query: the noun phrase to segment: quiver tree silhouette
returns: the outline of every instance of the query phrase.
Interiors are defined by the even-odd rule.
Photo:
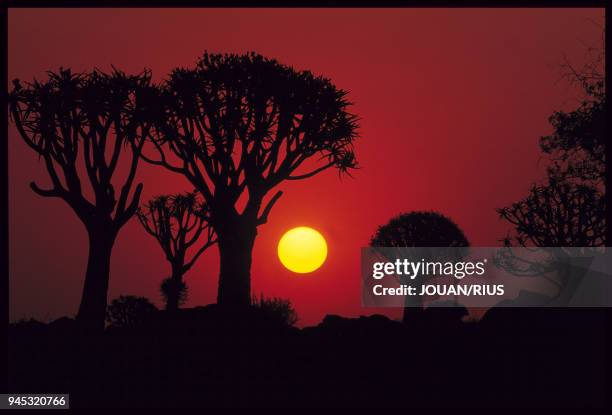
[[[284,180],[306,179],[332,167],[343,173],[357,166],[352,145],[356,137],[357,117],[347,111],[350,104],[346,99],[346,92],[335,87],[327,78],[314,76],[310,71],[299,71],[254,53],[241,55],[205,53],[193,69],[176,68],[164,85],[165,118],[152,132],[151,140],[155,155],[142,155],[145,160],[184,175],[203,196],[210,208],[210,221],[218,237],[220,268],[218,299],[220,305],[245,306],[250,303],[250,268],[257,227],[265,223],[272,208],[283,192],[278,191],[264,203],[267,194]]]
[[[467,254],[463,249],[469,247],[469,241],[457,224],[447,217],[437,212],[416,211],[401,214],[391,219],[387,224],[380,226],[370,240],[370,247],[409,248],[419,248],[409,251],[418,256],[410,260],[417,261],[423,259],[430,261],[439,261],[460,259],[455,257]],[[419,318],[422,311],[422,302],[420,298],[413,296],[405,296],[406,306],[404,310],[403,319],[404,323],[410,323]],[[447,251],[427,249],[428,248],[442,248],[444,247],[452,248]]]
[[[564,69],[570,81],[583,87],[584,96],[577,109],[569,112],[557,111],[548,119],[554,130],[551,135],[540,138],[540,147],[550,163],[548,167],[546,180],[532,185],[527,196],[517,202],[496,210],[501,218],[513,225],[514,230],[501,240],[506,248],[499,251],[495,259],[497,265],[516,276],[530,276],[544,278],[558,286],[559,293],[555,300],[569,300],[580,282],[581,273],[574,270],[588,267],[581,257],[588,258],[594,250],[579,247],[600,247],[606,245],[605,154],[605,129],[606,109],[605,78],[599,68],[603,65],[604,52],[603,47],[594,60],[578,71],[566,62]],[[546,256],[535,260],[514,254],[513,246],[534,247]],[[551,247],[557,247],[563,249],[547,249]]]
[[[602,33],[602,42],[600,47],[589,48],[590,59],[580,68],[575,68],[567,59],[562,66],[564,75],[571,84],[576,84],[582,88],[583,95],[577,108],[571,112],[555,111],[548,120],[553,128],[553,134],[540,138],[540,148],[548,157],[551,163],[548,169],[548,175],[559,180],[575,180],[584,184],[592,185],[603,192],[606,181],[605,170],[605,125],[607,106],[605,86],[605,33]]]
[[[509,206],[497,210],[500,216],[514,226],[514,232],[502,239],[505,248],[498,251],[494,259],[496,265],[516,276],[543,278],[557,286],[559,293],[551,300],[568,302],[580,283],[583,273],[578,271],[588,268],[589,263],[580,258],[589,259],[595,247],[605,246],[606,231],[605,212],[605,200],[593,186],[577,183],[572,180],[560,180],[553,175],[545,186],[534,184],[525,198]],[[531,247],[530,251],[538,250],[540,254],[535,258],[516,254],[512,246]],[[549,249],[555,247],[563,249]]]
[[[592,186],[577,184],[567,181],[560,181],[552,176],[546,185],[533,185],[527,197],[506,207],[497,210],[501,218],[514,225],[514,233],[508,236],[502,240],[506,246],[516,245],[521,246],[552,247],[592,247],[604,245],[606,228],[605,219],[605,201]]]
[[[584,97],[576,110],[568,112],[557,111],[549,119],[554,131],[551,135],[540,138],[540,147],[551,163],[547,170],[547,177],[543,184],[533,184],[527,196],[519,201],[498,210],[499,216],[514,225],[514,233],[502,239],[505,245],[548,247],[591,247],[604,246],[606,237],[605,164],[605,129],[606,109],[605,78],[598,68],[603,64],[603,47],[601,53],[581,70],[576,70],[568,62],[564,66],[569,80],[580,85],[584,92]]]
[[[161,291],[166,303],[166,310],[177,310],[186,299],[187,289],[183,276],[194,264],[203,252],[216,242],[213,230],[209,223],[208,212],[208,206],[202,202],[197,192],[192,192],[170,196],[157,196],[138,209],[137,216],[144,229],[157,240],[171,266],[171,276],[162,282]],[[188,254],[192,247],[195,251],[188,259]],[[202,237],[203,243],[197,244]]]
[[[552,162],[548,169],[548,175],[557,179],[574,180],[601,188],[605,183],[605,135],[606,99],[603,81],[599,81],[593,86],[587,86],[584,99],[576,110],[569,112],[557,111],[548,119],[554,130],[553,134],[540,138],[540,148],[549,158]]]
[[[107,73],[97,70],[88,73],[78,74],[60,68],[59,72],[48,72],[48,80],[41,82],[35,81],[24,86],[17,79],[9,96],[10,115],[20,135],[28,146],[36,152],[44,162],[52,187],[43,188],[32,182],[31,187],[39,196],[60,198],[68,204],[85,226],[89,240],[89,254],[82,297],[77,317],[77,321],[90,328],[103,330],[105,318],[111,251],[119,230],[136,213],[143,184],[133,185],[143,143],[142,137],[147,135],[153,118],[159,115],[154,111],[158,89],[151,84],[151,74],[147,70],[137,75],[129,75],[117,70]],[[123,181],[113,178],[119,170]],[[125,164],[123,169],[118,167],[123,159]]]

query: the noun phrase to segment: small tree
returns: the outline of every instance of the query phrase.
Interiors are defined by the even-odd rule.
[[[146,231],[156,238],[171,266],[171,276],[162,282],[161,289],[168,310],[175,310],[186,300],[186,285],[183,280],[183,276],[193,265],[203,252],[215,243],[213,230],[209,223],[207,205],[201,201],[196,191],[172,196],[159,196],[153,199],[139,209],[137,213],[140,222]],[[192,247],[196,249],[189,260],[188,253]],[[204,242],[196,247],[196,243],[204,236]]]
[[[435,212],[422,212],[418,211],[398,215],[390,220],[387,224],[380,226],[370,240],[371,247],[418,248],[419,258],[414,258],[415,262],[422,258],[431,261],[438,261],[456,259],[454,255],[463,255],[461,248],[469,246],[469,241],[457,224],[442,214]],[[405,296],[406,305],[403,317],[404,322],[409,322],[421,315],[422,307],[422,300],[414,296]],[[431,250],[426,248],[440,248],[443,247],[453,248],[446,252],[438,250]]]
[[[82,297],[77,318],[80,322],[99,330],[103,329],[107,300],[111,251],[119,230],[135,214],[143,184],[133,187],[144,136],[148,135],[152,119],[158,115],[155,111],[157,89],[151,85],[151,73],[146,71],[138,75],[128,75],[116,70],[108,74],[97,70],[82,75],[61,69],[58,73],[48,71],[48,79],[43,82],[36,81],[23,87],[19,80],[15,80],[9,99],[10,114],[20,135],[28,146],[43,160],[51,182],[51,188],[43,188],[32,182],[31,187],[39,196],[60,198],[68,204],[85,226],[89,239],[89,254]],[[126,159],[127,173],[121,183],[113,180],[121,159]]]
[[[193,69],[174,69],[165,85],[166,116],[153,132],[151,141],[157,155],[143,157],[148,161],[185,176],[203,196],[210,208],[210,221],[218,237],[220,260],[218,303],[222,305],[244,306],[250,304],[250,271],[253,249],[258,227],[266,222],[271,209],[283,192],[278,191],[264,203],[267,194],[283,181],[305,179],[332,167],[344,172],[357,166],[352,146],[356,135],[356,117],[348,112],[349,103],[346,99],[346,92],[335,87],[329,79],[314,76],[310,71],[300,71],[253,53],[242,55],[219,55],[206,53]],[[298,173],[300,166],[307,171]]]

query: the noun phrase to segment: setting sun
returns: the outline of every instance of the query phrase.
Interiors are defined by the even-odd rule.
[[[298,273],[309,273],[318,269],[325,262],[327,255],[327,244],[323,236],[317,231],[308,227],[296,227],[286,232],[279,241],[278,248],[278,255],[281,262],[285,267],[291,271]]]

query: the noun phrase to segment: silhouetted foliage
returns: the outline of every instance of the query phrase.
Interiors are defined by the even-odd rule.
[[[570,80],[579,84],[584,89],[584,98],[576,110],[569,112],[556,111],[549,119],[554,130],[553,135],[540,138],[540,147],[551,163],[544,184],[534,184],[525,198],[506,207],[497,210],[501,217],[515,226],[515,233],[503,239],[504,245],[536,246],[543,247],[604,246],[606,234],[605,169],[605,130],[606,102],[604,77],[597,67],[602,64],[604,50],[581,70],[576,70],[569,63],[564,66]]]
[[[48,72],[48,80],[41,82],[36,80],[23,86],[19,80],[13,80],[13,88],[9,95],[10,115],[20,135],[28,146],[44,161],[52,187],[44,189],[32,182],[31,187],[39,196],[60,198],[70,206],[86,227],[89,238],[89,255],[84,288],[78,315],[79,321],[97,329],[103,329],[106,308],[110,258],[113,244],[120,229],[136,212],[143,184],[133,187],[140,152],[143,144],[142,137],[147,135],[153,118],[159,115],[155,111],[157,89],[152,85],[150,72],[146,71],[137,75],[128,75],[117,70],[107,73],[97,70],[89,73],[77,74],[61,68],[59,72]],[[122,183],[113,183],[113,177],[117,171],[121,159],[127,159],[127,173]],[[85,172],[80,171],[80,166],[85,166]]]
[[[455,257],[466,255],[463,249],[469,247],[469,241],[457,224],[450,219],[440,213],[416,211],[401,214],[391,219],[387,224],[380,226],[370,240],[370,247],[418,248],[418,258],[413,258],[414,262],[423,259],[430,261],[438,261],[460,259]],[[406,296],[405,300],[407,305],[404,309],[404,322],[410,322],[411,320],[422,319],[422,300],[415,296]],[[442,247],[457,248],[447,251],[425,249]],[[421,280],[411,282],[417,285]],[[408,252],[403,256],[409,256]]]
[[[297,322],[299,318],[289,299],[275,298],[264,298],[263,293],[259,298],[255,297],[252,298],[251,305],[262,312],[269,319],[278,321],[282,326],[293,327]]]
[[[151,200],[146,204],[138,209],[137,214],[140,222],[146,231],[156,238],[171,266],[171,276],[162,282],[161,291],[165,299],[167,310],[176,310],[186,300],[187,288],[183,278],[184,274],[191,268],[203,252],[216,242],[213,230],[209,223],[208,206],[202,202],[197,192],[192,192],[170,196],[159,196]],[[195,249],[190,258],[188,257],[189,251]],[[200,244],[196,244],[202,236],[203,240]]]
[[[517,276],[539,277],[557,286],[559,294],[552,300],[561,306],[570,301],[581,281],[572,269],[585,269],[589,263],[588,257],[590,249],[572,250],[568,247],[605,247],[606,237],[605,167],[605,124],[606,102],[604,77],[598,68],[603,62],[603,48],[597,58],[580,70],[576,70],[568,62],[563,66],[569,81],[580,84],[585,94],[577,109],[569,112],[557,111],[549,119],[553,129],[553,134],[540,138],[540,147],[550,162],[545,182],[533,184],[527,196],[517,202],[497,210],[500,216],[514,226],[514,231],[502,239],[506,248],[499,250],[495,258],[496,265]],[[538,247],[538,256],[534,258],[516,254],[513,249],[515,245],[526,247]],[[538,295],[524,290],[521,296]],[[567,247],[554,250],[547,247]]]
[[[417,211],[415,212],[403,213],[391,219],[387,224],[380,226],[370,240],[370,246],[375,247],[465,247],[469,246],[469,241],[462,231],[452,220],[441,214],[436,212],[425,212]]]
[[[152,132],[152,144],[156,154],[143,156],[147,161],[184,175],[203,196],[210,208],[210,220],[218,237],[220,256],[218,304],[246,306],[250,303],[250,271],[252,250],[259,225],[266,223],[270,210],[283,192],[278,191],[264,204],[265,196],[282,181],[305,179],[333,166],[343,173],[357,166],[352,144],[356,137],[357,117],[348,112],[347,93],[335,87],[330,80],[305,71],[299,71],[254,53],[241,55],[205,53],[194,68],[178,68],[173,71],[164,86],[165,118]],[[238,200],[245,208],[238,210]],[[308,171],[298,173],[300,166]]]
[[[600,47],[588,48],[589,57],[584,65],[580,68],[575,68],[567,59],[563,65],[564,75],[570,83],[579,85],[583,91],[583,96],[577,108],[571,112],[555,111],[549,120],[554,130],[552,135],[540,138],[540,147],[552,162],[549,168],[549,176],[559,179],[576,179],[581,182],[586,182],[602,190],[600,185],[605,183],[605,138],[606,101],[604,68],[605,62],[605,33],[602,32],[602,43]]]
[[[603,83],[599,83],[594,92],[588,93],[585,99],[576,110],[569,112],[555,112],[549,120],[554,129],[553,135],[540,138],[540,146],[542,150],[553,161],[548,170],[550,176],[559,178],[576,179],[594,184],[605,183],[605,135],[606,101]]]
[[[186,302],[188,297],[188,288],[186,282],[181,279],[174,277],[168,277],[163,280],[160,286],[160,292],[166,305],[166,310],[176,310]]]
[[[144,323],[157,311],[157,307],[144,297],[128,296],[122,295],[112,301],[107,310],[106,319],[109,325],[118,328],[132,328],[140,326]]]
[[[527,197],[507,207],[498,209],[501,218],[505,219],[515,227],[514,235],[506,237],[503,241],[506,246],[516,244],[523,246],[554,247],[589,246],[604,246],[606,228],[605,217],[605,202],[597,190],[590,186],[550,178],[546,185],[533,185]]]

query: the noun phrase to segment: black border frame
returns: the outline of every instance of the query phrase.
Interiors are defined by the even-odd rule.
[[[603,8],[605,12],[605,28],[609,24],[608,4],[607,0],[377,0],[211,0],[46,0],[5,0],[0,7],[0,28],[2,63],[0,67],[0,77],[2,81],[0,92],[4,108],[0,113],[1,142],[0,149],[0,158],[2,189],[0,208],[2,215],[0,227],[1,235],[1,247],[0,294],[2,300],[6,299],[4,307],[0,307],[1,333],[0,351],[8,340],[9,308],[9,229],[8,196],[9,175],[8,160],[8,132],[9,128],[7,104],[8,78],[8,13],[11,8],[200,8],[453,8]],[[0,380],[0,393],[8,393],[7,354],[0,362]],[[606,309],[606,345],[612,345],[610,335],[612,323],[612,309]],[[612,145],[607,145],[606,150],[606,178],[609,184],[612,171],[609,165],[612,154]],[[610,192],[606,192],[606,217],[612,220],[611,198]],[[612,226],[608,226],[606,237],[606,246],[612,246]],[[606,84],[610,63],[610,56],[606,52]],[[606,369],[610,369],[610,359],[608,355],[605,360]],[[609,408],[611,398],[606,395],[605,408]],[[611,40],[607,30],[605,36],[606,46]],[[610,376],[605,380],[608,391],[610,384]],[[609,139],[609,127],[604,134]],[[608,108],[608,119],[612,118]]]

